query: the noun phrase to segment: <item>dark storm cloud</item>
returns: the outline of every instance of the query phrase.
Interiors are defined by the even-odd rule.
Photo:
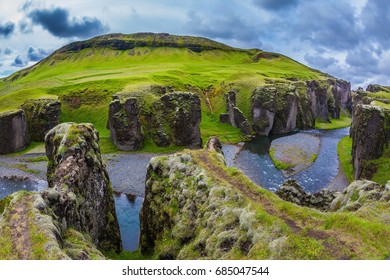
[[[297,0],[253,0],[253,2],[256,6],[267,10],[271,10],[276,11],[292,7],[297,5],[299,1]]]
[[[325,69],[332,65],[338,63],[338,60],[334,58],[327,58],[320,55],[314,55],[306,54],[304,57],[305,59],[311,66],[320,68]]]
[[[186,28],[193,34],[203,36],[213,39],[226,40],[236,40],[250,44],[251,43],[259,47],[263,44],[258,39],[259,32],[256,26],[248,23],[242,18],[236,15],[232,14],[221,13],[212,17],[207,16],[190,10],[187,14],[187,19]]]
[[[20,67],[24,67],[26,65],[26,61],[25,63],[19,54],[14,60],[12,64],[11,65],[11,66]]]
[[[293,36],[299,35],[301,40],[309,41],[315,45],[313,46],[320,46],[335,50],[347,50],[357,44],[361,39],[359,36],[359,30],[354,13],[354,9],[349,3],[336,1],[331,4],[327,1],[312,1],[306,2],[297,8],[297,16],[292,19],[293,23],[288,23],[286,27],[290,34]]]
[[[4,37],[8,37],[13,33],[15,28],[15,24],[11,22],[8,22],[4,24],[0,24],[0,36]]]
[[[365,38],[369,38],[381,42],[386,43],[390,42],[390,2],[387,0],[369,0],[366,4],[362,11],[361,19],[363,24],[365,28]]]
[[[41,48],[36,49],[30,46],[27,52],[27,58],[31,61],[38,61],[44,58],[50,54],[50,52],[45,50]]]
[[[56,7],[58,8],[46,9],[35,9],[28,13],[28,17],[31,19],[34,24],[40,25],[54,36],[62,38],[76,37],[83,38],[94,36],[103,33],[107,31],[107,27],[97,18],[83,17],[82,19],[78,19],[71,17],[68,10]]]
[[[4,51],[5,56],[6,55],[10,55],[12,52],[12,50],[11,49],[7,47]]]

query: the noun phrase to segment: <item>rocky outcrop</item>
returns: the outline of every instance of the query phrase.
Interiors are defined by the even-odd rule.
[[[328,209],[333,200],[337,197],[338,193],[334,191],[326,190],[322,190],[316,193],[312,194],[305,192],[303,188],[298,184],[296,180],[286,180],[275,193],[282,199],[296,204],[302,206],[319,209],[319,210],[324,211]]]
[[[334,211],[356,211],[364,207],[370,207],[370,204],[377,201],[389,204],[390,200],[390,181],[384,186],[382,186],[377,183],[371,181],[365,180],[358,180],[353,182],[335,199],[334,199],[329,208],[329,210]],[[388,217],[383,217],[388,220]]]
[[[0,253],[0,259],[46,260],[59,259],[63,260],[74,259],[78,260],[93,259],[105,259],[101,252],[81,233],[71,228],[65,229],[58,223],[52,210],[46,203],[40,193],[33,193],[20,191],[0,200],[0,242],[1,246]]]
[[[331,79],[322,81],[315,81],[284,83],[276,82],[273,84],[257,88],[253,91],[251,100],[253,123],[253,128],[258,135],[281,134],[287,133],[297,129],[309,129],[314,127],[316,118],[322,121],[330,122],[330,117],[336,119],[340,118],[340,114],[351,114],[352,106],[350,83],[340,80]]]
[[[382,251],[387,252],[390,245],[390,223],[388,218],[390,213],[387,201],[368,201],[364,210],[355,216],[349,213],[335,213],[320,212],[314,209],[300,207],[280,199],[273,194],[255,185],[238,170],[226,167],[222,155],[214,150],[188,150],[172,155],[152,158],[147,170],[145,197],[140,216],[141,235],[140,242],[140,250],[161,259],[322,259],[326,258],[339,259],[360,259],[368,256],[384,259]],[[327,193],[308,195],[290,184],[292,190],[284,192],[291,201],[325,210],[334,197],[333,193]],[[354,242],[344,242],[352,237]]]
[[[127,151],[139,150],[142,146],[144,138],[144,134],[141,125],[140,119],[137,98],[129,98],[122,102],[118,98],[114,97],[114,100],[110,103],[109,107],[108,124],[108,128],[110,131],[110,138],[113,144],[122,150]]]
[[[206,149],[210,151],[215,151],[219,153],[223,154],[222,147],[223,149],[222,144],[218,138],[219,137],[213,136],[209,138],[205,146],[205,150]]]
[[[82,233],[86,233],[90,236],[93,243],[100,249],[106,251],[112,250],[119,251],[121,247],[121,240],[113,197],[113,192],[109,178],[100,154],[98,143],[99,139],[98,133],[91,124],[63,123],[52,129],[46,136],[45,141],[48,164],[47,176],[50,187],[41,194],[45,202],[53,211],[58,222],[65,229],[72,228]]]
[[[381,157],[384,150],[384,147],[388,145],[390,141],[390,111],[384,108],[377,106],[358,104],[354,111],[351,130],[352,144],[352,160],[354,171],[354,179],[371,179],[377,168],[376,164],[371,161]]]
[[[12,111],[0,113],[0,129],[1,133],[0,138],[0,154],[4,154],[13,153],[21,150],[25,148],[30,144],[30,140],[26,118],[26,116],[23,110],[15,110],[17,111]]]
[[[158,101],[154,102],[151,109],[152,113],[150,121],[150,133],[155,144],[159,146],[168,146],[172,144],[178,146],[182,146],[192,148],[201,148],[202,142],[200,131],[201,111],[199,96],[195,94],[186,92],[174,92],[162,96]]]
[[[225,95],[226,101],[226,109],[228,113],[226,114],[221,114],[220,117],[220,121],[223,123],[228,123],[232,125],[234,127],[240,128],[241,131],[245,134],[251,134],[251,131],[249,123],[247,119],[243,113],[236,105],[236,92],[231,90]]]
[[[43,142],[47,132],[60,123],[61,105],[60,101],[51,99],[37,99],[33,100],[29,100],[21,105],[21,109],[25,111],[29,131],[31,140],[39,142]]]
[[[386,86],[384,86],[376,84],[369,84],[366,89],[366,91],[374,93],[377,92],[382,92],[380,91],[386,92],[390,92],[390,87]]]

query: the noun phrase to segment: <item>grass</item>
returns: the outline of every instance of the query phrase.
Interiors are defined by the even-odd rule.
[[[29,167],[25,164],[14,164],[10,165],[11,168],[15,168],[20,170],[26,172],[33,174],[38,174],[42,173],[38,170],[27,168]]]
[[[26,162],[34,163],[39,162],[47,162],[48,160],[49,159],[45,156],[37,156],[39,157],[29,158],[25,159]]]
[[[390,176],[389,172],[390,168],[390,148],[389,146],[384,148],[384,152],[380,158],[372,161],[373,162],[378,166],[378,168],[372,179],[373,181],[377,182],[382,185],[385,185],[389,180],[390,182]]]
[[[292,164],[278,160],[275,156],[276,149],[275,148],[271,148],[269,152],[269,154],[276,168],[280,170],[286,170],[295,166],[296,165]]]
[[[317,120],[316,119],[315,128],[318,129],[330,130],[333,129],[344,128],[350,126],[352,121],[352,118],[345,116],[340,116],[340,119],[331,119],[331,123],[321,122]]]
[[[339,158],[342,169],[349,181],[350,182],[352,182],[354,178],[353,177],[352,155],[352,140],[353,139],[348,136],[344,136],[339,142],[337,147],[338,153]]]
[[[202,102],[202,114],[201,131],[204,142],[212,135],[217,135],[225,142],[237,143],[245,138],[239,130],[219,122],[219,114],[226,112],[224,94],[231,88],[238,88],[237,105],[251,122],[250,98],[254,87],[265,84],[265,79],[283,80],[293,77],[301,80],[322,79],[321,73],[315,71],[282,55],[277,55],[269,59],[253,60],[262,51],[256,50],[243,50],[231,48],[211,41],[197,38],[178,38],[174,40],[180,46],[189,41],[194,41],[217,49],[194,52],[184,48],[154,48],[146,46],[124,51],[98,48],[84,49],[78,52],[58,52],[32,68],[26,69],[12,75],[14,77],[22,73],[28,73],[13,81],[5,80],[0,84],[0,112],[17,108],[26,100],[38,98],[58,98],[62,105],[61,122],[92,123],[100,134],[103,153],[117,151],[108,141],[109,132],[106,127],[108,115],[108,106],[113,94],[133,92],[148,107],[157,96],[149,91],[148,86],[153,85],[168,86],[180,91],[193,91],[200,95]],[[148,152],[158,150],[147,143],[142,151]],[[121,39],[138,41],[142,38],[123,35]],[[143,39],[151,44],[149,34]],[[206,94],[211,104],[211,108],[207,105]]]
[[[390,104],[388,104],[378,101],[374,101],[370,103],[372,104],[370,105],[379,106],[385,108],[390,109]],[[390,96],[390,93],[389,94]]]

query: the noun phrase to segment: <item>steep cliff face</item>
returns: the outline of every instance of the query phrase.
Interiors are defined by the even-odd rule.
[[[227,113],[225,114],[221,114],[220,117],[220,121],[223,123],[228,123],[232,125],[234,127],[240,128],[241,131],[245,134],[251,134],[250,124],[249,123],[247,119],[243,113],[236,105],[236,92],[231,90],[225,95],[226,101],[226,107]]]
[[[117,146],[120,149],[126,151],[131,151],[141,149],[144,138],[144,134],[142,130],[140,119],[137,98],[130,98],[126,99],[123,103],[118,99],[116,98],[109,104],[108,128],[110,131],[110,138],[113,144]]]
[[[76,259],[80,260],[85,259],[104,259],[104,257],[88,239],[82,234],[71,228],[64,229],[57,220],[52,210],[46,203],[40,194],[19,191],[0,201],[0,259],[47,260],[58,259],[63,260]]]
[[[47,132],[60,123],[61,104],[58,100],[46,99],[37,99],[33,100],[29,100],[22,104],[21,109],[25,112],[29,130],[30,136],[32,141],[43,142]]]
[[[314,127],[315,120],[318,119],[324,122],[330,122],[330,118],[339,119],[342,111],[345,114],[350,114],[352,110],[352,105],[350,83],[340,80],[330,79],[328,80],[299,82],[289,83],[277,83],[257,88],[253,91],[251,104],[252,108],[253,128],[258,135],[281,134],[287,133],[297,129],[309,129]]]
[[[118,223],[116,215],[111,184],[101,156],[98,144],[99,138],[98,133],[91,124],[64,123],[55,127],[45,137],[46,153],[49,161],[47,175],[49,186],[42,194],[45,201],[55,214],[59,223],[65,228],[73,228],[78,231],[89,234],[93,242],[98,248],[106,251],[113,250],[119,251],[121,247],[121,241]]]
[[[354,175],[355,179],[371,179],[377,168],[376,164],[370,160],[378,159],[383,153],[385,146],[388,146],[390,139],[390,111],[384,108],[377,106],[358,104],[354,109],[354,111],[351,131],[352,143],[352,160],[354,171]]]
[[[337,259],[386,258],[390,248],[390,225],[388,219],[372,219],[372,213],[377,213],[378,209],[384,209],[381,216],[388,217],[390,209],[384,205],[389,201],[374,200],[366,210],[357,216],[342,212],[325,213],[292,204],[281,200],[271,193],[255,185],[238,170],[226,167],[221,154],[210,148],[210,151],[202,150],[185,151],[173,155],[153,158],[150,162],[147,173],[145,198],[141,212],[141,233],[140,248],[143,253],[151,253],[159,259]],[[320,207],[317,197],[309,197],[310,201]],[[330,197],[320,208],[329,204]],[[377,228],[381,228],[379,235]]]
[[[290,84],[281,83],[270,86],[261,87],[254,90],[252,96],[252,106],[253,128],[258,135],[281,134],[290,132],[298,128],[301,129],[306,129],[314,127],[315,118],[313,116],[310,111],[310,97],[304,84],[299,82]]]
[[[201,148],[202,142],[200,132],[201,110],[199,96],[195,94],[186,92],[176,92],[163,95],[159,100],[153,103],[152,108],[152,112],[150,126],[150,133],[154,142],[159,146],[167,146],[171,144],[178,146],[193,148]]]
[[[13,153],[21,150],[29,145],[30,140],[26,118],[26,116],[23,110],[18,110],[9,112],[0,113],[0,129],[1,133],[0,138],[0,154],[4,154]]]

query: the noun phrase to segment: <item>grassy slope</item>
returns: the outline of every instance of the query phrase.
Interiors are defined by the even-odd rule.
[[[231,88],[237,88],[241,91],[237,96],[237,104],[247,117],[251,116],[249,100],[254,87],[264,84],[268,78],[276,79],[297,78],[302,80],[311,79],[321,79],[321,74],[282,55],[268,59],[263,58],[256,62],[253,57],[262,52],[258,50],[238,50],[226,46],[226,48],[194,52],[186,48],[148,47],[137,47],[132,50],[123,51],[106,48],[87,48],[77,52],[57,52],[37,65],[14,75],[5,80],[0,82],[0,112],[15,108],[28,99],[44,97],[49,98],[59,98],[62,102],[62,121],[87,122],[93,123],[99,131],[102,138],[102,150],[116,151],[114,146],[110,145],[108,138],[109,132],[106,128],[108,109],[108,104],[111,99],[112,94],[120,92],[139,92],[151,85],[167,85],[172,86],[177,90],[198,92],[202,98],[202,116],[201,129],[204,140],[211,135],[219,135],[225,142],[236,142],[241,140],[242,135],[239,130],[219,123],[219,114],[225,112],[224,94]],[[152,99],[152,94],[144,93],[142,97],[146,103]],[[155,145],[146,145],[146,150],[153,150]],[[206,95],[210,101],[212,109],[206,104]],[[11,81],[16,75],[21,75],[17,80]],[[200,42],[206,44],[213,44],[208,42]]]

